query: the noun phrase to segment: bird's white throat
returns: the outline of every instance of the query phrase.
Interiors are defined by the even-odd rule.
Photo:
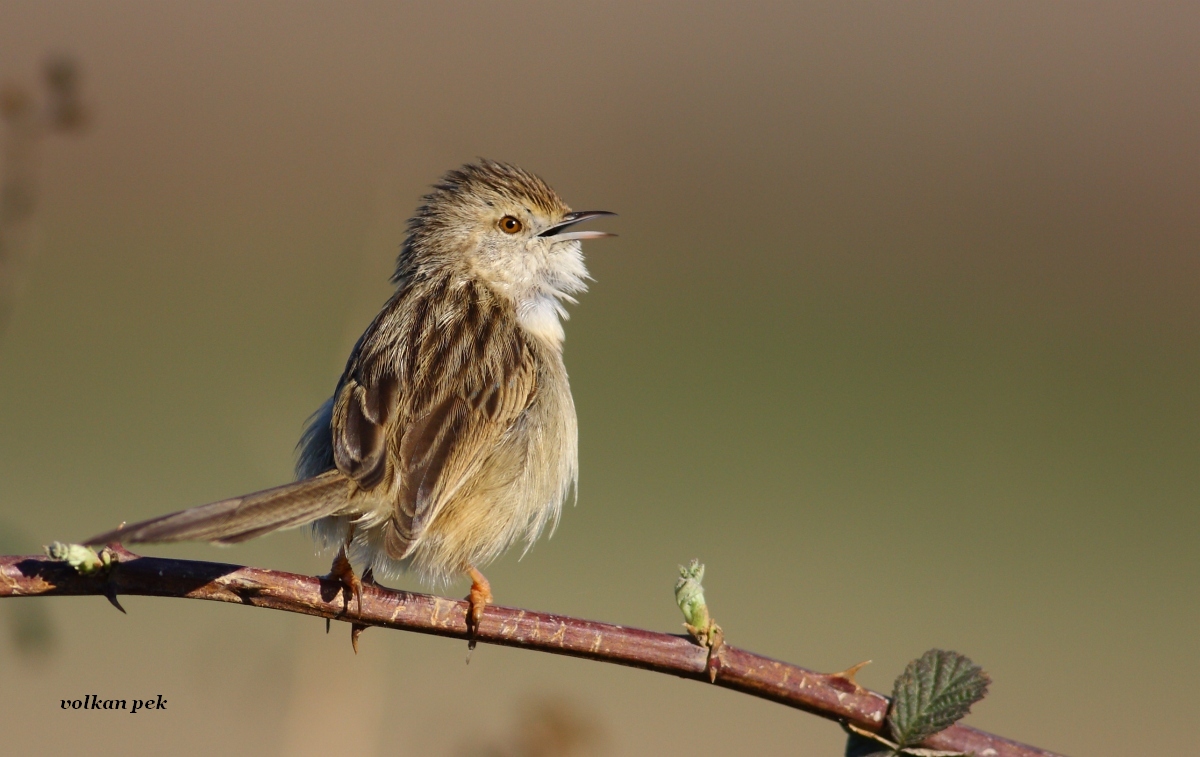
[[[561,319],[567,315],[555,295],[543,292],[528,296],[517,305],[518,320],[522,327],[535,336],[560,344],[566,338]]]
[[[510,290],[516,303],[519,323],[531,334],[556,344],[561,344],[565,337],[562,321],[570,317],[563,304],[577,302],[572,295],[586,290],[587,269],[584,263],[580,243],[575,240],[565,244],[559,243],[548,249],[543,248],[541,262],[522,282],[523,286],[514,287]]]

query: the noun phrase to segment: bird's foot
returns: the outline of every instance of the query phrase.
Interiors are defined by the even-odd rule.
[[[484,575],[472,566],[467,571],[472,580],[472,586],[467,597],[468,605],[466,620],[469,636],[469,650],[473,650],[476,645],[476,637],[486,607],[493,599],[490,584]]]
[[[361,613],[362,605],[362,582],[355,573],[343,547],[339,551],[332,564],[329,573],[320,578],[336,581],[342,586],[344,602],[344,612],[348,614],[350,597],[354,596],[357,600],[359,613]]]
[[[374,577],[373,569],[369,568],[365,570],[361,579],[356,575],[343,546],[334,560],[329,573],[321,578],[335,581],[341,584],[344,601],[344,613],[348,615],[350,597],[354,596],[357,601],[359,616],[362,611],[362,589],[364,585],[379,586]],[[351,622],[351,641],[353,649],[356,655],[358,651],[358,640],[364,630],[369,627],[366,623]],[[326,618],[326,632],[330,631],[330,619]]]

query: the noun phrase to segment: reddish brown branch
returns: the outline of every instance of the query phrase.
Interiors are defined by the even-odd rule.
[[[125,594],[212,600],[250,605],[362,624],[467,639],[466,602],[364,585],[360,612],[356,600],[345,606],[340,585],[330,580],[228,564],[141,557],[111,545],[120,562],[108,573],[84,576],[66,564],[41,557],[0,557],[0,597]],[[707,650],[686,637],[548,614],[489,605],[478,630],[478,641],[627,665],[708,683]],[[881,730],[890,700],[837,674],[823,674],[757,655],[725,644],[713,658],[716,685],[768,699],[874,732]],[[926,747],[972,753],[982,757],[1055,757],[1052,753],[956,724],[928,740]]]

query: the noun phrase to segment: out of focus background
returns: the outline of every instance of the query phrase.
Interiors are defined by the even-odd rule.
[[[46,131],[25,155],[37,189],[18,238],[23,263],[8,270],[0,346],[0,541],[10,554],[288,480],[301,423],[330,393],[351,345],[384,300],[405,220],[439,174],[479,155],[514,162],[544,176],[573,207],[615,209],[618,239],[584,245],[595,283],[571,313],[566,356],[581,421],[579,504],[522,560],[518,549],[488,570],[499,603],[679,632],[671,590],[679,562],[706,561],[709,602],[730,643],[828,672],[873,658],[858,680],[881,691],[927,647],[957,649],[984,666],[996,683],[966,723],[1071,755],[1183,754],[1192,749],[1200,669],[1200,298],[1200,4],[614,3],[588,8],[559,3],[54,2],[7,0],[0,5],[0,79],[43,102],[42,68],[51,55],[74,56],[87,128]],[[466,664],[463,643],[370,629],[353,655],[346,627],[292,615],[207,603],[127,597],[123,617],[99,597],[0,601],[0,729],[6,754],[85,744],[126,754],[403,755],[840,755],[845,736],[834,724],[764,701],[647,672],[485,646]],[[224,550],[195,544],[142,550],[320,574],[329,564],[299,531]],[[162,713],[62,712],[61,698],[164,697]]]

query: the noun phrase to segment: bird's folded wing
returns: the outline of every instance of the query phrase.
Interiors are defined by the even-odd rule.
[[[407,554],[425,527],[448,501],[476,476],[508,432],[530,405],[536,385],[536,366],[531,354],[524,352],[505,375],[491,379],[483,386],[460,386],[456,392],[444,398],[404,431],[400,447],[401,487],[387,543],[389,552]]]

